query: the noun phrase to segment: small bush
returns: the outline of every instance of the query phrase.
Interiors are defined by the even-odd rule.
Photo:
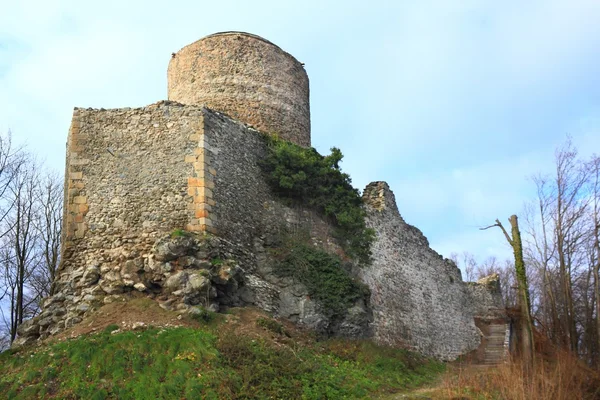
[[[366,227],[362,200],[358,190],[352,187],[349,175],[342,172],[339,164],[344,156],[338,148],[331,148],[331,154],[327,156],[322,156],[313,148],[304,148],[286,141],[268,137],[269,151],[261,165],[271,187],[279,196],[307,205],[331,220],[337,228],[334,234],[340,242],[341,246],[350,257],[358,259],[363,262],[369,262],[371,253],[370,246],[374,239],[374,231]]]
[[[212,312],[201,306],[196,306],[194,312],[190,313],[190,317],[194,320],[195,320],[201,323],[209,323],[215,319],[216,317],[216,313]]]
[[[186,237],[190,236],[190,233],[182,229],[176,229],[171,232],[171,238],[182,237]]]
[[[365,285],[354,280],[344,268],[339,257],[312,246],[294,243],[288,248],[282,249],[282,260],[275,270],[278,275],[292,277],[305,285],[310,296],[314,298],[320,305],[324,314],[334,319],[343,317],[348,309],[359,299],[368,295],[370,290]]]
[[[112,325],[108,325],[104,330],[104,333],[110,333],[114,331],[119,330],[119,326],[116,324],[110,324]]]
[[[281,335],[285,335],[289,336],[289,333],[286,332],[284,326],[280,323],[275,320],[271,319],[263,318],[259,318],[255,321],[257,325],[266,329],[270,331]]]

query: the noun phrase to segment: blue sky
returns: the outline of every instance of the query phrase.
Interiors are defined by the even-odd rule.
[[[554,149],[569,133],[584,155],[600,151],[600,2],[596,0],[546,1],[324,1],[187,1],[165,2],[141,1],[4,0],[0,17],[0,131],[12,130],[15,139],[46,160],[49,166],[62,172],[67,131],[74,106],[105,108],[146,105],[166,98],[166,71],[171,53],[208,34],[228,30],[248,31],[265,37],[304,62],[310,79],[313,145],[324,154],[332,146],[340,147],[345,156],[343,167],[352,176],[355,186],[361,189],[370,181],[386,180],[395,192],[401,215],[424,232],[435,249],[447,257],[452,252],[471,251],[481,259],[491,256],[505,258],[511,255],[500,233],[476,229],[522,210],[523,202],[533,195],[531,174],[551,171]]]

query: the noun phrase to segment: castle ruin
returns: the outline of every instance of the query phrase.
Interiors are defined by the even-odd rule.
[[[55,284],[54,295],[44,301],[42,313],[21,327],[17,344],[24,344],[53,335],[78,323],[104,304],[139,296],[153,297],[163,308],[184,314],[199,304],[216,311],[225,307],[252,305],[320,332],[351,337],[373,337],[378,343],[408,347],[435,358],[450,360],[477,349],[484,354],[481,344],[500,340],[485,332],[506,330],[506,322],[497,288],[463,282],[458,267],[432,250],[420,230],[407,224],[398,212],[393,193],[383,181],[369,184],[363,193],[368,225],[376,231],[372,264],[355,270],[355,276],[369,287],[371,295],[356,301],[341,320],[333,321],[320,310],[303,285],[274,273],[268,250],[285,232],[303,230],[309,232],[312,242],[324,248],[335,248],[330,223],[311,210],[286,205],[271,192],[258,165],[268,152],[264,134],[271,134],[305,147],[310,147],[309,79],[301,63],[275,45],[257,36],[238,31],[209,35],[172,55],[168,71],[168,99],[142,108],[98,109],[75,108],[68,136],[65,181],[65,200],[62,258]]]

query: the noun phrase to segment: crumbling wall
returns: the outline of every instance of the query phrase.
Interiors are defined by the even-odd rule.
[[[318,304],[310,298],[305,287],[289,278],[278,276],[274,270],[275,266],[269,256],[269,248],[276,248],[295,236],[308,236],[313,244],[330,251],[339,250],[330,233],[334,228],[314,212],[301,206],[285,204],[273,193],[264,178],[260,165],[267,153],[267,142],[263,134],[229,118],[221,113],[206,109],[204,117],[205,149],[210,161],[209,168],[215,172],[214,185],[211,193],[214,203],[209,215],[218,235],[253,254],[253,262],[245,264],[245,285],[240,291],[242,302],[253,304],[300,324],[322,332],[329,331],[348,336],[363,336],[367,333],[370,314],[364,301],[358,301],[351,310],[352,315],[333,328],[330,321],[320,313]]]
[[[481,343],[476,352],[471,355],[471,359],[475,362],[483,364],[498,364],[507,358],[509,352],[510,340],[510,322],[504,304],[502,297],[502,293],[498,274],[492,274],[492,275],[484,277],[475,282],[467,282],[467,286],[471,299],[471,307],[473,311],[475,324],[479,330],[481,337]]]
[[[333,252],[340,250],[331,236],[332,226],[313,211],[284,203],[272,193],[262,174],[260,163],[268,150],[263,134],[220,113],[199,106],[161,102],[144,108],[105,110],[75,109],[68,142],[63,253],[55,295],[45,300],[42,314],[22,326],[18,345],[56,333],[77,323],[105,303],[127,300],[136,294],[154,298],[164,308],[181,313],[192,313],[198,304],[214,310],[228,306],[254,305],[317,331],[355,337],[373,334],[378,342],[390,345],[403,345],[437,358],[452,359],[477,347],[480,342],[474,322],[475,308],[488,301],[485,288],[469,292],[455,265],[430,249],[427,240],[419,230],[405,223],[397,209],[393,195],[385,183],[376,181],[365,189],[364,196],[368,224],[377,234],[373,249],[373,264],[355,271],[371,290],[370,304],[362,298],[351,306],[343,319],[332,323],[301,283],[276,274],[277,263],[269,250],[281,245],[287,236],[302,235],[316,245]]]
[[[330,225],[309,209],[284,205],[271,192],[263,178],[259,163],[266,153],[267,142],[262,134],[219,113],[197,106],[188,106],[170,102],[161,102],[144,108],[104,110],[75,109],[68,141],[63,252],[55,295],[45,300],[41,315],[23,325],[18,344],[48,336],[76,324],[103,304],[126,299],[136,293],[142,293],[157,300],[163,308],[186,313],[199,304],[215,310],[222,306],[255,305],[308,327],[325,332],[330,330],[330,323],[303,285],[275,273],[276,264],[266,248],[280,245],[284,236],[300,232],[317,245],[327,248],[335,245],[329,235]],[[336,327],[336,333],[357,336],[366,334],[369,315],[364,301],[353,308],[351,318]],[[223,270],[210,263],[213,258],[224,260]],[[202,237],[210,237],[215,234],[220,237],[206,246]],[[191,231],[193,239],[177,239]]]
[[[363,194],[368,213],[368,226],[376,231],[377,237],[373,245],[373,263],[362,271],[362,277],[371,289],[371,303],[374,318],[373,329],[375,340],[382,344],[406,346],[427,355],[446,360],[451,360],[476,348],[481,341],[474,323],[471,298],[458,268],[450,260],[445,260],[429,247],[428,241],[418,229],[406,223],[399,214],[393,194],[385,182],[375,182],[368,185]]]

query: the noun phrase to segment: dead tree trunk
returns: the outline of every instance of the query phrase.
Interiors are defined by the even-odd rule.
[[[520,340],[521,354],[524,362],[526,373],[530,373],[533,371],[535,360],[534,339],[533,334],[533,327],[525,263],[524,262],[521,234],[519,229],[517,215],[512,215],[509,219],[511,227],[511,237],[497,218],[495,225],[481,229],[486,229],[496,226],[501,229],[512,248],[514,255],[518,294],[518,304],[520,309],[522,321],[522,327]]]

